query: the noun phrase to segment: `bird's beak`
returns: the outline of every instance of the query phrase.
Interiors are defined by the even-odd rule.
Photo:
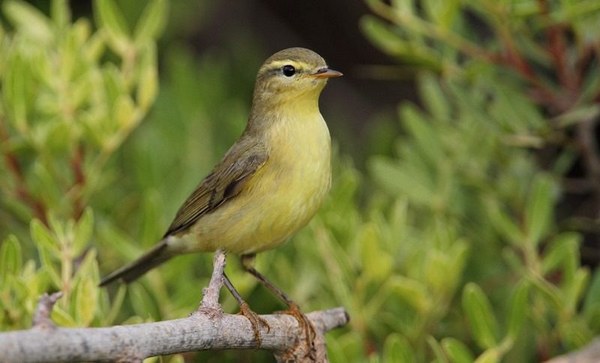
[[[316,72],[310,75],[316,78],[334,78],[343,76],[343,72],[342,74],[341,72],[325,67],[316,71]]]

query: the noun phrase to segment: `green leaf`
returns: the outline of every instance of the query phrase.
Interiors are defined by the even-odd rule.
[[[543,278],[532,274],[527,276],[528,279],[538,291],[542,293],[547,298],[549,303],[552,304],[554,309],[560,310],[563,305],[562,297],[562,293],[557,286],[552,284]]]
[[[71,327],[69,328],[77,327],[77,323],[70,314],[60,307],[60,304],[56,304],[52,310],[51,317],[57,326],[64,327]]]
[[[60,28],[64,28],[68,26],[71,21],[71,17],[70,10],[68,6],[68,0],[52,0],[51,5],[51,17],[55,24]]]
[[[100,289],[98,286],[99,278],[99,274],[96,251],[91,248],[85,255],[77,271],[73,280],[74,288],[74,293],[72,311],[76,321],[79,326],[90,326],[99,308],[99,297]]]
[[[119,69],[113,64],[108,64],[102,68],[102,72],[104,88],[106,95],[107,99],[103,101],[109,105],[113,105],[117,100],[121,96],[127,94],[127,89],[123,78],[121,74]]]
[[[445,354],[443,349],[439,342],[432,336],[427,336],[426,340],[428,345],[432,351],[434,356],[435,356],[437,362],[442,363],[449,363],[449,361]]]
[[[100,24],[108,29],[109,31],[114,33],[119,36],[125,37],[129,34],[127,23],[125,19],[120,11],[117,6],[114,0],[94,0],[95,10],[95,14],[97,14],[99,18],[98,20]]]
[[[494,198],[494,196],[487,196],[484,200],[485,210],[490,222],[499,233],[509,242],[517,246],[521,244],[525,237],[516,221],[505,210],[500,207],[500,201]]]
[[[95,13],[98,17],[97,21],[108,34],[112,46],[116,53],[124,55],[129,47],[129,30],[125,19],[113,0],[95,0],[94,3]]]
[[[152,297],[152,294],[141,284],[138,283],[129,285],[130,300],[134,311],[137,315],[147,317],[151,316],[156,317],[160,316],[159,310]]]
[[[542,271],[544,275],[546,275],[554,271],[559,271],[564,274],[567,274],[566,278],[570,279],[576,269],[579,265],[579,247],[581,240],[581,235],[576,233],[571,233],[565,232],[555,237],[550,243],[542,259]]]
[[[444,338],[441,342],[442,347],[448,356],[451,362],[456,363],[469,363],[474,362],[475,358],[469,349],[465,344],[458,340],[454,338]]]
[[[427,287],[421,282],[399,275],[390,276],[390,285],[393,292],[399,298],[405,301],[417,311],[423,314],[431,310],[432,306],[432,297],[429,293]]]
[[[127,293],[127,286],[124,284],[120,284],[118,288],[117,292],[113,297],[110,303],[110,307],[104,311],[108,310],[108,314],[102,314],[100,324],[102,326],[114,325],[118,315],[120,312]]]
[[[462,2],[457,0],[446,0],[442,1],[436,0],[427,0],[419,4],[423,7],[428,18],[437,26],[444,31],[452,31],[451,27],[461,19],[456,19],[461,13],[461,8]]]
[[[390,2],[393,8],[395,13],[400,14],[404,14],[412,16],[415,16],[417,4],[415,4],[415,1],[397,0],[391,0]],[[370,0],[368,1],[374,1],[372,2],[376,3],[381,0]]]
[[[188,361],[187,357],[185,357],[181,354],[176,354],[178,355],[173,355],[169,356],[169,363],[185,363]],[[157,358],[160,359],[160,357]],[[152,362],[147,362],[150,363]]]
[[[577,317],[573,317],[560,326],[560,328],[556,330],[560,336],[561,340],[566,347],[566,349],[573,350],[580,349],[594,339],[597,333],[591,330],[587,322],[585,322]],[[596,361],[598,359],[592,359]]]
[[[480,355],[474,362],[477,363],[496,363],[500,361],[500,353],[497,349],[491,348],[490,348]]]
[[[404,33],[373,16],[367,15],[360,19],[360,27],[366,37],[370,39],[372,43],[387,53],[395,57],[400,59],[405,63],[417,65],[435,72],[440,72],[443,68],[443,63],[437,51],[422,42],[411,41],[406,33]]]
[[[508,314],[507,335],[513,341],[517,341],[521,330],[523,326],[527,321],[527,314],[529,305],[528,301],[529,299],[530,285],[527,280],[521,280],[517,285],[512,294],[510,302],[510,309]]]
[[[37,41],[41,44],[50,43],[52,42],[52,36],[54,33],[51,28],[49,20],[45,15],[33,6],[23,1],[9,1],[4,2],[3,9],[6,16],[18,30],[21,33]]]
[[[379,19],[373,16],[364,16],[360,22],[361,29],[365,34],[369,38],[373,41],[373,43],[383,49],[385,52],[394,56],[410,55],[410,43],[401,38],[399,34],[393,32],[390,27]]]
[[[561,127],[571,127],[582,122],[593,119],[597,118],[600,114],[600,105],[593,103],[595,104],[584,104],[574,108],[568,110],[564,113],[557,116],[552,121],[557,124]],[[596,83],[597,88],[598,83]],[[597,81],[600,81],[598,78]]]
[[[591,320],[595,317],[600,317],[600,269],[596,269],[594,273],[589,286],[586,293],[583,304],[583,313],[586,319],[597,322],[596,324],[596,328],[600,327],[600,320]]]
[[[414,351],[409,342],[406,338],[400,334],[396,333],[392,333],[386,338],[383,349],[383,362],[416,362],[416,357]]]
[[[430,73],[424,73],[419,79],[418,83],[419,87],[420,98],[425,105],[428,112],[432,115],[434,119],[441,121],[445,121],[449,119],[451,109],[447,97],[442,89],[439,78]]]
[[[413,202],[429,206],[434,205],[434,197],[430,180],[423,174],[423,170],[418,170],[412,166],[408,165],[400,166],[397,163],[382,157],[375,157],[370,162],[370,168],[375,179],[381,186],[393,194],[404,195],[410,198]]]
[[[83,214],[76,224],[74,228],[73,255],[80,255],[89,244],[92,237],[94,225],[94,221],[92,209],[88,207],[85,210]]]
[[[38,251],[39,257],[41,264],[40,273],[45,274],[50,280],[54,287],[58,287],[62,286],[62,280],[59,272],[54,261],[58,260],[59,256],[58,254],[53,254],[48,250],[44,248],[40,248]]]
[[[589,283],[590,275],[589,270],[584,268],[580,268],[576,270],[571,279],[563,288],[564,292],[564,310],[571,314],[577,314],[577,309],[579,305],[581,299]]]
[[[484,293],[479,286],[474,283],[468,283],[465,287],[463,291],[462,301],[463,309],[469,321],[474,339],[481,348],[486,349],[495,347],[498,343],[498,324],[492,310],[490,303]]]
[[[136,122],[137,118],[136,106],[131,98],[127,94],[123,94],[117,98],[114,108],[114,114],[119,126],[126,129],[130,128]]]
[[[467,244],[463,241],[452,241],[452,246],[444,251],[433,249],[428,252],[423,265],[426,282],[430,291],[441,299],[449,299],[454,295],[457,284],[461,277],[468,252]]]
[[[17,130],[24,134],[27,134],[27,120],[28,106],[27,102],[28,96],[28,86],[30,74],[30,70],[26,61],[21,55],[15,52],[9,59],[2,81],[2,94],[6,108],[7,118]]]
[[[22,255],[21,247],[18,240],[15,235],[9,235],[0,245],[0,285],[3,285],[9,279],[19,275],[19,273],[22,267]]]
[[[376,281],[384,280],[386,278],[390,275],[392,269],[393,263],[391,255],[386,251],[381,248],[381,237],[376,225],[373,222],[365,225],[358,231],[358,242],[361,247],[362,264],[364,269],[364,272],[369,279]]]
[[[136,99],[140,108],[145,111],[149,109],[154,101],[158,92],[158,77],[156,63],[156,49],[154,45],[148,45],[141,54],[141,58],[139,81],[138,80]]]
[[[75,320],[79,326],[85,327],[90,325],[93,319],[97,309],[99,288],[97,285],[97,279],[86,276],[77,284],[74,294],[75,314]]]
[[[436,165],[439,160],[443,160],[445,156],[445,153],[441,146],[442,144],[439,133],[428,117],[427,117],[415,106],[406,104],[408,105],[401,106],[399,110],[402,123],[410,134],[418,149],[420,155],[432,165]]]
[[[136,26],[134,33],[134,37],[136,44],[140,45],[150,40],[155,40],[163,30],[165,25],[168,13],[167,2],[166,0],[152,0],[145,8]]]
[[[548,233],[548,229],[551,223],[553,211],[553,206],[555,198],[554,193],[554,184],[548,176],[538,175],[534,181],[526,212],[527,242],[537,245],[543,236]]]
[[[32,238],[38,249],[44,249],[51,253],[52,255],[56,256],[60,256],[60,250],[58,241],[55,237],[39,220],[36,219],[31,222],[30,231]]]

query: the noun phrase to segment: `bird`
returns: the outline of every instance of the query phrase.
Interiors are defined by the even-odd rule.
[[[111,273],[101,280],[100,287],[120,279],[129,284],[151,269],[179,255],[200,252],[212,252],[220,249],[240,256],[243,268],[255,277],[288,306],[289,311],[305,329],[310,323],[296,304],[280,289],[254,268],[253,261],[257,253],[280,246],[311,220],[325,199],[331,186],[331,139],[327,125],[319,109],[319,97],[329,79],[343,76],[341,72],[331,69],[320,55],[306,48],[295,47],[282,50],[267,58],[258,71],[246,128],[238,139],[180,207],[162,239],[151,249],[135,261]],[[250,310],[227,276],[223,274],[224,283],[240,305],[241,313],[248,317],[257,336],[257,325],[266,323]]]

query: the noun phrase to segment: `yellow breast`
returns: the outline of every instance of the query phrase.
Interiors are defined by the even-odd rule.
[[[331,151],[329,131],[319,112],[313,117],[281,123],[280,128],[274,128],[271,135],[272,149],[267,166],[264,170],[263,177],[264,183],[257,181],[256,190],[260,190],[259,194],[268,193],[273,196],[269,198],[272,208],[265,204],[267,210],[263,213],[265,217],[257,227],[262,235],[270,235],[262,249],[268,249],[284,241],[310,221],[322,203],[330,187],[331,181]]]
[[[322,203],[330,187],[331,181],[331,145],[330,136],[324,120],[317,109],[312,112],[305,110],[290,110],[286,114],[295,116],[278,115],[277,119],[264,134],[268,152],[268,159],[245,186],[243,191],[232,200],[226,203],[215,211],[202,217],[201,223],[197,223],[181,245],[188,251],[210,251],[222,248],[234,253],[241,254],[255,253],[275,247],[284,242],[301,228],[305,226],[314,215]]]

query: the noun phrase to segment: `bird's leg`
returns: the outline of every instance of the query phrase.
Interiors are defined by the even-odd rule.
[[[241,296],[235,288],[225,273],[223,271],[223,282],[226,287],[238,303],[240,307],[240,314],[244,315],[250,322],[253,330],[256,343],[259,348],[262,341],[259,329],[261,325],[265,326],[268,332],[270,329],[270,327],[266,320],[262,318],[256,313],[252,311],[247,303]]]
[[[314,350],[314,341],[316,334],[314,327],[309,319],[301,311],[298,305],[294,302],[280,289],[271,282],[262,274],[256,270],[253,266],[255,255],[253,254],[241,256],[241,262],[243,269],[252,275],[285,304],[287,305],[288,310],[282,312],[293,316],[298,322],[305,335],[307,344],[310,347],[309,351],[311,355]]]

